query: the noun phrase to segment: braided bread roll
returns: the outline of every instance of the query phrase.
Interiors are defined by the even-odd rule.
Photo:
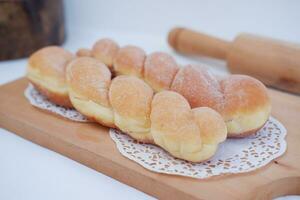
[[[226,123],[229,137],[242,137],[247,136],[256,132],[265,124],[269,117],[271,110],[271,103],[265,86],[258,80],[246,75],[231,75],[221,80],[219,80],[205,69],[189,65],[180,69],[174,59],[166,53],[159,52],[155,52],[147,56],[143,50],[138,47],[132,46],[126,46],[119,49],[115,56],[110,55],[111,60],[113,56],[113,71],[118,75],[132,75],[143,79],[157,92],[164,90],[170,90],[175,91],[184,96],[188,101],[192,108],[199,107],[209,107],[220,113]],[[105,50],[97,52],[98,56],[97,58],[104,63],[105,59],[99,59],[102,53],[104,58],[106,53],[111,47],[107,45]],[[96,45],[101,45],[101,39]]]
[[[45,96],[51,101],[59,105],[66,107],[73,107],[69,99],[68,91],[65,78],[65,69],[68,63],[74,58],[73,54],[62,48],[55,46],[50,46],[41,49],[32,54],[29,59],[28,62],[26,75],[30,82]]]
[[[153,92],[150,86],[140,79],[135,77],[122,75],[114,78],[110,87],[109,93],[109,97],[112,107],[114,111],[114,117],[115,125],[121,130],[127,133],[134,138],[140,141],[147,142],[152,142],[152,138],[150,134],[150,121],[151,103],[153,96]]]
[[[119,49],[119,45],[117,43],[110,39],[102,39],[100,40],[99,40],[93,45],[91,53],[93,57],[100,60],[107,66],[112,70],[113,64],[113,60],[117,53]]]
[[[74,107],[81,113],[86,116],[90,119],[109,127],[115,127],[114,122],[114,118],[108,95],[109,88],[111,83],[111,73],[109,69],[102,63],[94,59],[87,57],[82,57],[82,58],[73,60],[69,65],[68,69],[67,67],[66,77],[70,99]]]
[[[227,135],[227,131],[226,126],[221,116],[215,111],[209,108],[196,108],[192,110],[186,99],[178,93],[170,91],[162,91],[155,94],[150,86],[141,79],[134,76],[123,75],[115,77],[111,82],[111,75],[108,68],[101,62],[95,59],[86,57],[80,57],[71,62],[68,66],[66,75],[70,98],[72,103],[77,110],[89,118],[93,119],[103,125],[117,128],[139,141],[156,144],[167,151],[175,157],[195,162],[206,160],[215,154],[219,143],[225,140]]]
[[[110,71],[118,75],[132,75],[143,79],[157,92],[163,90],[172,90],[177,92],[184,96],[188,101],[192,108],[199,107],[208,107],[212,108],[221,114],[227,126],[229,137],[243,137],[255,133],[262,127],[269,117],[271,110],[271,103],[265,87],[261,82],[251,77],[243,75],[232,75],[220,80],[218,80],[206,70],[198,67],[191,66],[187,66],[180,69],[174,59],[165,53],[157,52],[147,56],[143,50],[137,47],[132,46],[128,46],[121,48],[113,41],[109,39],[102,39],[95,44],[92,50],[84,49],[80,49],[77,53],[78,56],[92,56],[108,65],[110,69]],[[37,89],[56,104],[68,107],[72,106],[67,92],[64,74],[65,67],[68,62],[73,59],[72,54],[58,47],[47,47],[36,52],[30,57],[27,72],[27,76]]]

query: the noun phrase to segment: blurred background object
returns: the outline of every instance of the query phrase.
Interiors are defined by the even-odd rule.
[[[62,0],[5,0],[0,2],[0,48],[1,46],[0,55],[0,60],[5,60],[29,56],[34,51],[44,46],[51,45],[59,45],[63,43],[65,36],[63,6]]]

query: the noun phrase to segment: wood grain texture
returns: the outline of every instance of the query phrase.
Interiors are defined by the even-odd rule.
[[[227,56],[227,61],[228,67],[232,73],[237,73],[235,74],[243,73],[255,77],[268,85],[270,85],[280,89],[300,94],[300,45],[293,44],[264,37],[257,36],[249,34],[241,34],[236,37],[229,49]]]
[[[287,137],[288,147],[287,152],[281,157],[277,159],[265,167],[253,172],[242,174],[221,176],[203,180],[153,173],[124,157],[118,152],[114,143],[110,138],[108,133],[108,129],[96,124],[74,122],[40,110],[30,105],[25,98],[23,94],[28,82],[23,78],[0,87],[0,123],[1,127],[10,130],[18,135],[42,146],[57,152],[142,191],[146,193],[161,199],[270,199],[276,196],[287,194],[300,194],[300,153],[299,149],[300,143],[300,97],[287,94],[269,89],[273,102],[273,116],[282,122],[288,131]]]
[[[171,46],[176,50],[182,53],[196,55],[214,57],[212,58],[226,59],[228,51],[230,44],[230,42],[202,33],[196,32],[192,30],[183,28],[176,28],[172,30],[171,30],[168,36],[168,41]]]

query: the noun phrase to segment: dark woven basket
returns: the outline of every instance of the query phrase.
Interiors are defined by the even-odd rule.
[[[44,46],[51,45],[58,45],[62,44],[65,38],[63,7],[63,0],[0,0],[0,60],[5,60],[29,56],[34,51]]]

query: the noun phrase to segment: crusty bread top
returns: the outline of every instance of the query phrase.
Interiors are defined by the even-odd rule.
[[[119,49],[119,45],[117,43],[110,39],[106,38],[98,40],[94,45],[93,45],[91,53],[93,57],[101,61],[109,67],[112,67],[113,63],[113,59],[116,55]]]
[[[32,54],[29,58],[28,63],[28,67],[32,70],[38,71],[38,72],[41,76],[45,76],[49,78],[53,78],[57,81],[61,83],[65,83],[65,70],[68,63],[74,58],[73,54],[62,48],[57,46],[49,46],[41,49]]]
[[[193,115],[189,104],[185,98],[179,94],[175,92],[171,91],[163,91],[156,94],[155,95],[152,102],[151,121],[151,129],[158,130],[164,133],[164,135],[170,139],[183,142],[188,141],[192,139],[198,140],[200,147],[201,145],[200,131],[194,120]]]
[[[101,62],[93,58],[85,57],[77,58],[70,63],[67,68],[67,79],[70,89],[78,95],[84,97],[104,106],[109,106],[108,91],[110,86],[111,78],[111,73],[107,67]]]
[[[118,114],[128,118],[149,118],[150,116],[152,96],[153,96],[153,91],[151,87],[142,80],[138,78],[133,76],[121,75],[113,79],[110,89],[109,93],[109,97],[112,107],[117,110]]]
[[[180,69],[176,75],[171,86],[171,90],[175,91],[179,93],[185,97],[190,102],[192,108],[203,106],[210,107],[218,111],[221,111],[223,107],[223,95],[217,79],[213,76],[210,72],[203,68],[189,65]]]
[[[246,114],[256,112],[268,106],[270,107],[271,102],[266,88],[261,82],[256,79],[246,75],[230,75],[220,81],[221,90],[224,96],[224,101],[225,105],[222,114],[226,116],[227,115],[232,115],[238,112]]]
[[[144,68],[144,78],[147,83],[156,91],[158,91],[170,89],[171,84],[179,68],[175,60],[172,56],[168,55],[167,53],[159,52],[155,52],[149,55],[148,55],[145,61]]]
[[[113,64],[114,71],[119,75],[133,75],[138,77],[142,77],[143,73],[143,69],[144,63],[146,57],[146,53],[141,48],[134,46],[129,45],[124,47],[123,47],[119,50],[114,59]]]

